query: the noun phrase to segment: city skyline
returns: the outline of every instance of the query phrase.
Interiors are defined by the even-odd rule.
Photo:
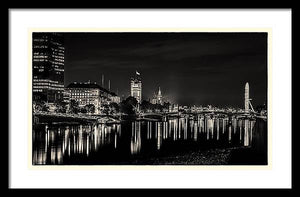
[[[267,106],[258,106],[254,109],[251,101],[262,102],[264,98],[264,83],[266,79],[264,46],[265,34],[177,34],[171,33],[119,34],[76,34],[76,41],[70,42],[75,34],[54,33],[33,33],[32,53],[33,78],[33,100],[32,104],[33,116],[33,145],[32,165],[67,165],[140,164],[144,165],[167,164],[227,165],[238,164],[268,164],[267,155]],[[205,153],[204,157],[195,159],[195,154],[202,156],[202,148],[222,148],[221,152]],[[171,163],[169,157],[176,153],[176,157]],[[237,107],[241,102],[245,108]],[[186,150],[183,156],[182,148]],[[227,150],[227,157],[223,154]]]
[[[160,87],[167,101],[184,105],[213,105],[223,107],[228,106],[243,107],[243,86],[248,81],[250,85],[250,96],[253,100],[253,105],[261,105],[267,102],[267,33],[262,33],[63,33],[65,40],[65,86],[75,81],[94,81],[101,85],[101,78],[104,74],[107,89],[109,79],[112,92],[118,91],[119,95],[126,97],[130,95],[130,79],[137,70],[141,75],[143,86],[143,100],[151,99],[156,88]]]

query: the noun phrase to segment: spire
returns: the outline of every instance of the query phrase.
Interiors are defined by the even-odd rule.
[[[102,73],[102,87],[104,87],[104,75]]]

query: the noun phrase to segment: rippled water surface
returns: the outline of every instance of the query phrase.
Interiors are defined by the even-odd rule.
[[[33,165],[39,165],[43,164],[50,165],[72,165],[85,164],[89,165],[114,164],[130,164],[131,161],[136,160],[144,161],[146,158],[170,155],[175,155],[186,151],[219,147],[246,146],[250,145],[252,140],[252,134],[255,120],[228,118],[216,118],[200,116],[193,118],[188,117],[182,118],[174,118],[167,121],[126,121],[119,124],[106,125],[106,124],[66,125],[37,125],[33,131]]]

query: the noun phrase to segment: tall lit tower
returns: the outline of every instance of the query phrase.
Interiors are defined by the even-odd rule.
[[[135,77],[132,77],[131,80],[131,96],[135,98],[139,102],[137,103],[141,103],[142,97],[142,85],[140,73],[136,71]]]
[[[157,95],[157,99],[159,104],[162,104],[162,94],[159,86],[158,94]]]
[[[249,103],[250,105],[249,101],[250,103],[249,96],[249,83],[247,82],[245,86],[245,102],[244,100],[245,104],[245,112],[248,113],[249,113]]]

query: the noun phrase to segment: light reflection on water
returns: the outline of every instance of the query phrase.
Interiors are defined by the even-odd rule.
[[[92,164],[94,159],[100,164],[99,160],[107,158],[124,157],[128,158],[145,154],[149,152],[161,151],[177,142],[186,142],[200,145],[205,143],[210,144],[232,146],[250,146],[252,141],[252,134],[255,120],[248,120],[224,117],[197,116],[199,117],[192,119],[188,117],[170,119],[164,122],[144,121],[139,121],[125,122],[121,124],[106,125],[102,124],[76,125],[54,126],[41,126],[33,131],[33,164],[75,164],[81,160],[86,160],[90,159]]]

